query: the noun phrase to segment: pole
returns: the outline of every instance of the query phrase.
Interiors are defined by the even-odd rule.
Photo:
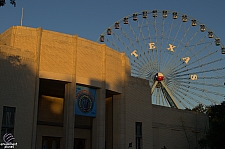
[[[22,6],[22,13],[21,17],[20,26],[22,26],[23,16],[24,12],[24,8]]]

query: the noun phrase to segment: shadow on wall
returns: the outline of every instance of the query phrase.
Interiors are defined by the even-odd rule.
[[[32,126],[34,117],[33,112],[34,114],[35,98],[36,76],[35,69],[36,65],[34,59],[28,57],[24,57],[23,52],[19,50],[15,54],[14,48],[7,46],[0,46],[0,120],[1,132],[6,129],[12,129],[12,133],[17,143],[22,146],[29,146],[28,142],[31,143],[32,135]],[[3,120],[3,106],[15,108],[15,117],[9,118],[6,124],[3,125],[2,122],[7,120]],[[11,123],[13,120],[13,124],[9,126],[8,123],[12,124]],[[1,135],[5,135],[2,132]],[[23,133],[26,132],[26,135]]]
[[[27,60],[20,56],[16,55],[11,55],[4,53],[0,52],[0,92],[1,104],[6,105],[14,106],[18,107],[19,113],[21,107],[25,108],[26,107],[28,111],[34,108],[30,105],[32,105],[35,97],[35,83],[36,85],[35,78],[36,74],[35,73],[35,65],[34,61],[31,61]]]

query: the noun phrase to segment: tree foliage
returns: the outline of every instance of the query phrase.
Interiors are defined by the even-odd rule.
[[[191,110],[194,111],[203,113],[207,113],[209,109],[210,108],[202,104],[200,104],[198,105]]]
[[[0,7],[5,5],[6,3],[6,1],[4,0],[0,0]],[[11,4],[15,7],[16,7],[16,3],[15,0],[10,0],[10,4]]]
[[[206,135],[206,137],[200,140],[199,139],[199,144],[201,147],[202,148],[206,148],[208,147],[212,149],[225,149],[225,112],[225,102],[223,102],[219,105],[214,105],[209,108],[207,112],[207,113],[209,116],[209,129]]]

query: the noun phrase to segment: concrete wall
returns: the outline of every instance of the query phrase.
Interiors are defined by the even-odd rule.
[[[92,135],[95,139],[97,136],[96,145],[93,141],[93,148],[104,147],[105,127],[105,91],[106,89],[121,93],[122,93],[122,88],[121,84],[124,75],[129,75],[130,71],[129,60],[124,55],[105,46],[79,37],[45,30],[18,26],[12,28],[1,34],[0,44],[8,45],[15,48],[9,52],[16,52],[16,54],[21,53],[26,56],[27,59],[34,59],[33,65],[31,69],[34,75],[31,79],[37,80],[36,75],[40,78],[64,81],[69,82],[92,86],[100,88],[98,92],[98,107],[97,112],[98,117],[94,119],[93,126],[97,131],[93,129]],[[70,120],[74,118],[73,107],[68,108],[67,104],[71,105],[74,92],[71,85],[67,85],[68,87],[65,93],[65,99],[61,99],[69,102],[64,105],[64,123],[71,123],[71,124],[62,126],[65,132],[62,137],[77,136],[70,132],[75,129]],[[47,100],[39,100],[39,114],[37,119],[33,118],[33,122],[28,126],[31,128],[37,126],[32,125],[38,121],[46,121],[47,118],[52,117],[47,121],[56,122],[61,122],[62,118],[56,120],[52,115],[44,115]],[[38,100],[37,102],[38,95],[34,93],[39,91],[36,87],[39,86],[38,82],[33,82],[34,90],[33,90],[33,100],[29,101],[35,106],[33,113],[37,116]],[[37,127],[37,131],[45,133],[43,125]],[[37,144],[41,144],[40,140],[40,132],[37,136]],[[10,51],[5,47],[1,50],[6,51]],[[25,99],[23,103],[26,103],[27,99]],[[60,113],[60,117],[62,117],[62,113]],[[51,102],[52,100],[56,97],[52,97]],[[89,132],[89,139],[91,134]],[[50,130],[46,130],[47,133]]]
[[[1,34],[0,35],[0,45],[2,45],[13,46],[11,45],[12,41],[11,43],[12,39],[11,36],[12,38],[12,27],[8,29]]]
[[[33,28],[17,26],[14,26],[1,34],[1,38],[0,43],[6,43],[11,46],[19,49],[23,51],[32,52],[36,56],[36,54],[40,54],[40,69],[39,67],[40,74],[40,78],[45,78],[70,82],[72,81],[73,67],[75,62],[77,65],[76,70],[76,82],[82,84],[94,86],[101,87],[101,81],[106,81],[106,89],[121,92],[121,84],[120,84],[122,72],[123,66],[122,67],[123,59],[123,54],[116,51],[112,49],[98,43],[81,38],[76,35],[70,35],[51,31],[43,30],[42,29],[41,33],[39,28]],[[130,67],[128,58],[125,58],[126,64],[126,72],[125,70],[126,75],[130,75]],[[39,53],[36,51],[38,46],[40,46]],[[102,80],[103,72],[105,76],[105,80]],[[41,35],[41,38],[38,37]],[[102,60],[106,60],[105,62]]]
[[[12,27],[11,28],[11,42],[10,46],[17,47],[15,48],[20,48],[22,50],[30,51],[36,53],[37,47],[38,43],[39,45],[38,39],[39,41],[39,30],[38,28],[34,28],[18,26],[14,26]]]
[[[74,73],[73,70],[75,53],[74,47],[75,49],[75,44],[74,44],[76,39],[73,38],[73,36],[59,33],[50,31],[43,30],[42,35],[41,43],[40,68],[40,76],[41,78],[45,78],[57,80],[64,80],[70,82],[72,82],[72,76],[70,76]]]
[[[40,148],[42,136],[56,136],[61,138],[61,148],[73,148],[73,138],[82,138],[86,139],[86,148],[101,149],[105,148],[105,137],[107,142],[108,147],[119,149],[127,148],[131,141],[134,149],[136,145],[135,126],[135,122],[142,122],[142,148],[161,148],[165,146],[168,148],[194,148],[196,140],[203,135],[203,127],[207,121],[205,115],[196,115],[190,112],[156,106],[152,106],[151,101],[150,89],[148,81],[130,76],[130,65],[129,60],[124,53],[120,53],[106,46],[81,38],[76,35],[70,35],[39,29],[18,26],[12,27],[0,35],[0,95],[1,99],[0,112],[0,121],[2,118],[2,109],[3,105],[16,107],[15,137],[18,144],[17,148]],[[76,120],[74,113],[74,103],[76,83],[97,88],[97,117],[87,121],[88,125],[91,129],[74,128],[74,124]],[[58,98],[52,97],[48,100],[60,109],[59,115],[59,119],[53,116],[44,114],[47,100],[40,100],[39,118],[37,120],[39,83],[38,78],[65,81],[65,98]],[[63,122],[63,126],[59,126],[35,125],[38,120],[49,121],[59,123]],[[106,99],[106,89],[114,93],[111,97]],[[51,105],[46,112],[50,113]]]
[[[2,118],[3,106],[16,107],[15,117],[14,134],[15,140],[18,144],[17,148],[22,149],[29,149],[31,148],[33,125],[33,120],[35,116],[34,113],[35,106],[36,86],[36,61],[34,53],[29,51],[24,51],[18,48],[14,48],[7,45],[0,45],[0,104],[0,121]],[[1,127],[2,122],[1,120],[0,127]]]
[[[174,148],[191,149],[195,149],[197,146],[197,141],[205,134],[208,127],[208,116],[204,114],[191,111],[175,109],[171,108],[154,105],[152,105],[153,118],[152,122],[153,132],[153,145],[154,149],[164,148],[162,147],[165,146],[168,148]]]
[[[152,148],[152,142],[153,138],[152,133],[152,106],[151,101],[150,88],[147,80],[142,79],[134,77],[129,77],[127,83],[126,81],[125,90],[125,102],[124,106],[126,113],[126,119],[125,124],[126,122],[126,147],[128,147],[128,142],[133,142],[133,148],[137,147],[136,146],[136,140],[135,122],[142,122],[142,143],[141,148],[145,148],[144,149],[148,148]]]

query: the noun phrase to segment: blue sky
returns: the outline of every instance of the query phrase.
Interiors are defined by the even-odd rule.
[[[115,22],[120,19],[128,15],[145,10],[171,10],[183,13],[188,15],[203,23],[215,33],[220,38],[222,43],[225,44],[225,8],[224,10],[225,0],[115,0],[111,1],[107,0],[41,0],[16,0],[18,6],[14,7],[9,4],[9,0],[6,0],[7,4],[3,7],[0,7],[0,33],[12,26],[20,25],[21,11],[24,7],[24,13],[23,26],[35,27],[41,27],[44,29],[70,34],[78,34],[78,36],[91,40],[96,41],[101,33]]]

